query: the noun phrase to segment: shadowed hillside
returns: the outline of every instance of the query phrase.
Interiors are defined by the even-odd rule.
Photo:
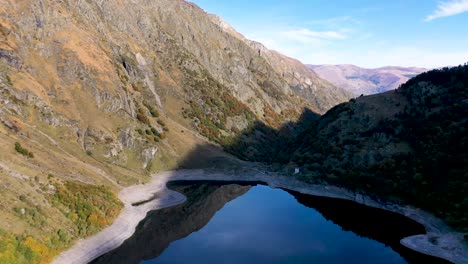
[[[300,173],[294,176],[308,182],[325,182],[346,187],[368,194],[377,195],[383,198],[420,207],[441,217],[458,230],[466,230],[468,226],[468,212],[466,167],[468,169],[468,132],[468,65],[448,69],[436,70],[416,76],[396,91],[353,99],[332,109],[320,118],[306,110],[301,121],[284,125],[281,129],[272,128],[260,122],[240,136],[226,147],[229,152],[245,160],[265,162],[269,164],[271,169],[292,175],[295,167],[300,168]]]
[[[275,163],[288,161],[290,158],[290,147],[293,146],[300,136],[307,129],[314,125],[319,120],[319,115],[308,109],[304,109],[299,119],[294,122],[288,122],[282,125],[278,128],[272,127],[259,120],[255,122],[253,126],[247,128],[237,137],[230,143],[225,145],[224,149],[228,152],[244,160],[259,162]]]
[[[303,180],[327,179],[327,181],[405,201],[435,213],[460,230],[468,228],[468,212],[466,167],[468,169],[468,132],[468,65],[448,69],[436,70],[422,74],[412,79],[397,90],[378,95],[357,98],[334,108],[321,117],[316,126],[311,127],[303,136],[290,161],[303,168]]]

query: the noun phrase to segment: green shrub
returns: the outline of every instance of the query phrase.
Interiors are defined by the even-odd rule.
[[[6,80],[8,85],[12,86],[13,84],[13,83],[10,76],[8,75],[6,75]]]
[[[153,135],[158,136],[160,135],[158,131],[153,127],[152,126],[151,131],[153,134]]]
[[[159,112],[158,111],[154,109],[151,109],[149,110],[151,115],[153,115],[151,116],[156,118],[159,117]]]
[[[140,108],[139,107],[137,115],[137,119],[141,122],[148,125],[150,124],[150,121],[144,112],[144,110]]]
[[[60,241],[67,243],[69,240],[67,233],[62,229],[59,229],[57,233],[59,237]]]
[[[16,151],[24,156],[32,158],[34,158],[34,154],[28,150],[22,147],[20,143],[18,142],[16,142],[15,145],[15,149]]]
[[[159,117],[159,113],[156,109],[152,108],[154,107],[152,106],[146,102],[144,104],[145,106],[149,111],[151,115],[151,116],[156,118]]]
[[[25,195],[20,195],[19,198],[20,201],[25,202],[26,202],[27,199]]]
[[[165,122],[164,122],[160,119],[158,119],[157,122],[158,124],[164,127],[166,126]]]

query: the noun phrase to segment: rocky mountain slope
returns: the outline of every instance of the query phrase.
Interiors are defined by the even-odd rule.
[[[213,156],[230,157],[210,143],[230,145],[244,129],[253,128],[256,121],[277,128],[282,122],[297,119],[305,106],[321,114],[329,108],[350,98],[349,94],[312,74],[300,63],[249,41],[193,4],[180,0],[112,0],[106,1],[0,0],[0,147],[0,240],[11,246],[0,250],[0,262],[46,262],[77,238],[93,234],[110,222],[118,213],[120,206],[113,193],[124,186],[146,181],[150,172],[178,168],[178,163],[198,145],[208,146],[196,157],[201,161]]]
[[[276,73],[280,75],[287,82],[293,93],[302,97],[312,104],[312,110],[318,113],[324,113],[338,102],[346,98],[351,98],[352,94],[343,89],[337,87],[324,79],[322,79],[314,72],[309,70],[307,66],[303,64],[299,61],[272,50],[268,50],[262,43],[246,39],[243,35],[235,31],[232,27],[219,17],[214,15],[210,15],[213,21],[226,32],[247,44],[253,49],[272,66]]]
[[[322,78],[330,82],[339,87],[341,87],[357,96],[362,94],[367,95],[385,92],[390,90],[394,90],[411,78],[419,74],[427,71],[428,69],[412,67],[395,67],[391,66],[373,69],[360,68],[354,65],[308,65],[309,69],[311,69],[315,72]]]

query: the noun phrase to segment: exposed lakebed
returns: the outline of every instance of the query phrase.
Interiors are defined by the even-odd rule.
[[[150,212],[139,225],[134,235],[123,243],[120,247],[98,258],[93,263],[293,263],[449,263],[444,261],[412,251],[400,245],[399,240],[404,237],[425,232],[423,226],[401,215],[361,205],[350,201],[312,196],[258,185],[235,183],[203,182],[172,182],[168,187],[184,194],[188,197],[185,203],[169,208]]]

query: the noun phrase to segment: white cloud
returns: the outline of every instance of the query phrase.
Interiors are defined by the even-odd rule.
[[[428,22],[439,18],[451,16],[463,13],[468,11],[468,0],[449,0],[451,1],[447,1],[439,3],[436,10],[430,15],[426,17],[424,21]]]
[[[298,29],[280,32],[280,35],[290,40],[306,44],[315,44],[325,40],[342,40],[347,38],[346,34],[336,31],[315,31],[304,28],[302,29]]]

